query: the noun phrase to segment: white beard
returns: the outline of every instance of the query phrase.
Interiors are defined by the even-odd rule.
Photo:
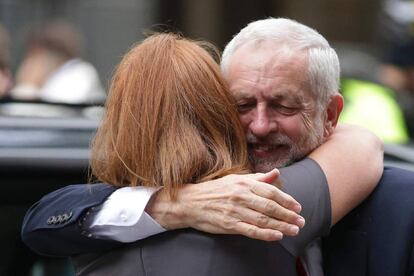
[[[317,120],[311,127],[307,127],[307,135],[299,137],[298,141],[294,141],[289,137],[283,133],[271,133],[264,139],[259,139],[250,132],[246,133],[246,138],[249,145],[257,143],[263,144],[271,150],[271,149],[282,145],[286,149],[282,153],[273,155],[269,157],[259,157],[251,153],[252,148],[249,148],[249,155],[250,161],[256,172],[267,172],[275,168],[284,167],[289,165],[303,158],[318,146],[322,144],[324,140],[322,120]]]

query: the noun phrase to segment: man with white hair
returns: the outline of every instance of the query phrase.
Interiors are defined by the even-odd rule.
[[[374,187],[380,175],[375,173],[378,164],[377,153],[370,143],[376,141],[368,135],[363,136],[362,140],[354,139],[339,129],[334,131],[343,102],[339,92],[339,63],[335,52],[321,35],[308,27],[288,19],[266,19],[251,23],[232,39],[223,53],[222,69],[231,91],[236,100],[241,120],[246,132],[250,157],[256,171],[265,172],[278,166],[285,166],[308,155],[317,161],[325,173],[329,187],[325,186],[328,198],[320,195],[302,174],[298,179],[303,182],[298,188],[284,187],[301,203],[306,222],[298,237],[284,237],[281,242],[265,243],[233,236],[215,236],[188,231],[183,233],[171,232],[151,238],[129,247],[126,251],[140,250],[144,247],[155,248],[155,252],[164,257],[169,252],[168,258],[163,258],[160,267],[168,271],[178,256],[183,255],[192,259],[182,267],[201,275],[200,262],[194,261],[199,255],[201,260],[216,260],[205,275],[251,275],[252,271],[257,275],[293,275],[295,258],[305,250],[306,244],[312,244],[306,250],[307,272],[311,275],[322,275],[320,247],[314,240],[358,204]],[[127,204],[121,189],[113,193],[108,200],[101,204],[113,190],[103,191],[102,196],[88,199],[89,203],[72,201],[67,202],[67,195],[76,198],[75,194],[83,194],[84,189],[74,187],[49,195],[43,199],[28,213],[23,230],[23,238],[29,246],[42,253],[64,255],[93,251],[103,240],[99,241],[93,237],[129,242],[163,231],[142,212],[138,212],[138,205],[144,205],[146,212],[159,223],[168,229],[191,227],[211,233],[241,234],[253,238],[265,240],[278,240],[282,237],[276,234],[278,230],[287,235],[295,235],[295,225],[277,224],[270,214],[266,212],[247,228],[234,227],[245,219],[243,215],[251,205],[249,196],[242,197],[236,193],[226,198],[228,204],[214,200],[224,190],[217,189],[221,180],[229,190],[240,178],[228,177],[204,184],[186,186],[179,194],[177,202],[170,202],[160,193],[137,191],[151,196],[150,204],[131,204],[133,212],[117,211]],[[69,210],[68,204],[77,213],[69,219],[56,225],[40,226],[54,210]],[[339,134],[343,138],[333,151],[319,150],[333,142],[333,138]],[[99,265],[117,256],[118,251],[99,259]],[[121,221],[129,221],[130,213],[140,213],[132,225]],[[203,254],[193,248],[201,244],[210,249]],[[82,224],[85,237],[79,239],[78,221]],[[147,223],[146,235],[137,224]],[[85,241],[85,249],[79,244],[71,244],[74,240]],[[222,222],[229,217],[236,217],[234,221]],[[320,158],[328,152],[329,158]],[[317,151],[311,151],[323,143]],[[339,173],[335,169],[336,165],[340,168]],[[219,215],[222,210],[227,216]],[[249,254],[245,260],[242,254]],[[223,265],[230,259],[230,265]],[[326,205],[330,201],[331,209]],[[107,214],[110,209],[113,216]]]
[[[246,135],[248,140],[251,159],[257,171],[263,172],[275,167],[282,167],[302,158],[319,145],[333,132],[337,117],[342,108],[342,98],[339,93],[339,63],[337,55],[324,38],[311,28],[288,19],[268,19],[251,23],[237,35],[233,39],[224,50],[221,64],[222,70],[230,86],[231,91],[237,102],[241,120],[248,130]]]

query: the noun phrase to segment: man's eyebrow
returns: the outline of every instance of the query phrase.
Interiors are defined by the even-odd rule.
[[[281,93],[283,94],[279,94],[271,96],[271,100],[277,101],[281,101],[288,100],[288,101],[298,105],[302,105],[303,104],[305,100],[302,95],[293,94]]]
[[[254,95],[251,95],[253,94],[242,90],[235,90],[230,92],[232,93],[234,98],[237,99],[249,99],[254,98]]]
[[[274,95],[271,95],[270,98],[271,100],[280,101],[284,100],[288,97],[284,94],[278,94]]]

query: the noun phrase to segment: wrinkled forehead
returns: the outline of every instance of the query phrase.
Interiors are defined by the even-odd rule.
[[[243,60],[248,59],[249,61],[248,67],[252,69],[263,70],[270,72],[279,68],[283,70],[282,67],[287,66],[301,70],[302,75],[301,78],[307,78],[309,65],[308,51],[304,49],[292,46],[288,43],[281,43],[271,40],[254,40],[246,43],[237,48],[229,60],[229,69],[225,77],[227,77],[232,67],[243,65]]]
[[[307,53],[303,51],[294,51],[286,45],[276,45],[273,43],[265,43],[257,44],[253,41],[240,47],[234,54],[230,60],[228,73],[226,78],[233,93],[235,92],[245,94],[244,90],[244,86],[253,86],[258,89],[266,87],[268,91],[275,91],[268,96],[281,97],[287,97],[292,90],[299,92],[298,89],[305,93],[298,93],[298,97],[303,97],[303,94],[314,94],[310,91],[311,87],[308,72],[308,58]],[[272,89],[268,89],[270,85]]]

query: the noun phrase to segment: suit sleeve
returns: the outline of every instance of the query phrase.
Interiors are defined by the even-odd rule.
[[[281,176],[283,185],[282,190],[294,197],[302,206],[302,210],[301,214],[305,219],[306,223],[303,229],[301,229],[298,235],[294,237],[284,237],[280,243],[290,253],[295,256],[299,256],[309,243],[318,237],[324,236],[329,234],[331,222],[331,206],[328,183],[325,175],[319,165],[311,159],[307,158],[286,168],[281,168]]]
[[[96,184],[90,185],[70,185],[55,191],[43,197],[29,209],[24,218],[21,235],[23,242],[34,251],[39,254],[48,256],[65,257],[83,253],[100,251],[116,247],[120,243],[112,241],[97,239],[89,235],[85,235],[82,226],[83,217],[87,214],[88,210],[103,203],[107,197],[117,190],[113,186],[105,184]]]

